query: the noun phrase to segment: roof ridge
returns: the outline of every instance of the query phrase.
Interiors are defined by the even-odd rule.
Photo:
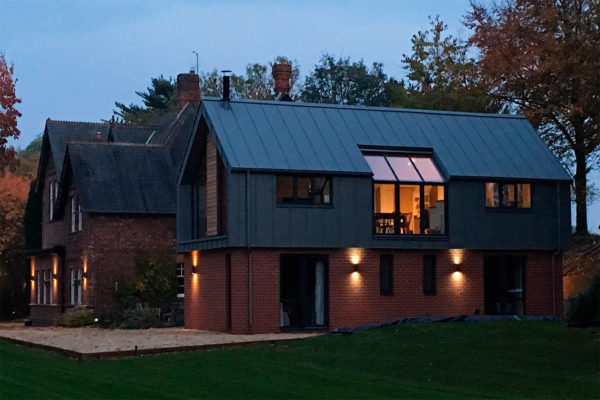
[[[229,103],[246,103],[264,105],[272,105],[294,107],[328,108],[354,110],[376,111],[387,112],[399,112],[425,114],[451,115],[460,116],[473,116],[491,118],[503,118],[526,119],[524,115],[510,114],[487,113],[460,111],[434,110],[405,108],[397,107],[370,106],[362,105],[349,105],[318,103],[290,102],[283,101],[271,100],[246,99],[230,99]],[[215,102],[224,102],[220,97],[202,97],[202,101]]]
[[[68,141],[69,145],[90,145],[105,146],[126,147],[130,147],[153,148],[165,148],[166,146],[162,144],[151,144],[139,143],[117,142],[105,142],[83,141]]]
[[[111,124],[111,127],[118,127],[135,128],[140,129],[144,128],[149,129],[155,129],[159,126],[155,125],[140,125],[120,124]]]
[[[49,118],[48,117],[47,122],[54,123],[65,123],[78,124],[97,125],[110,125],[110,123],[108,122],[98,122],[80,121],[60,120],[54,120]]]

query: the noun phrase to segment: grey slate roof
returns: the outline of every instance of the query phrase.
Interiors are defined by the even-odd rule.
[[[110,127],[109,123],[94,123],[66,121],[56,121],[48,119],[46,123],[46,132],[49,139],[54,161],[54,166],[58,177],[61,176],[65,152],[68,142],[76,140],[90,142],[95,140],[98,132],[101,134],[102,141],[106,141]]]
[[[151,134],[156,131],[157,128],[153,126],[141,126],[123,125],[120,124],[116,125],[112,125],[109,132],[108,137],[108,141],[117,142],[128,143],[132,143],[145,144]]]
[[[345,106],[270,101],[234,100],[224,102],[215,98],[204,98],[201,107],[203,115],[217,138],[217,143],[228,165],[236,169],[295,171],[317,171],[337,173],[371,174],[370,168],[362,156],[360,146],[376,146],[431,149],[437,162],[448,177],[539,179],[550,180],[571,180],[568,175],[525,118],[521,116],[416,110],[389,108]]]
[[[72,179],[79,192],[82,208],[87,211],[123,213],[175,213],[175,176],[176,172],[164,147],[160,146],[108,143],[69,143],[67,156],[72,168]]]

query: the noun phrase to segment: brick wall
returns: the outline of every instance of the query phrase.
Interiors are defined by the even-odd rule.
[[[484,252],[453,250],[425,252],[420,251],[384,252],[373,250],[358,251],[360,258],[358,272],[354,273],[351,257],[356,251],[345,249],[322,250],[274,249],[255,249],[251,251],[252,295],[250,299],[248,280],[248,258],[245,250],[231,249],[232,265],[232,331],[237,333],[252,332],[276,332],[280,330],[279,291],[279,272],[280,254],[319,254],[328,256],[329,268],[329,328],[353,327],[369,323],[383,322],[393,318],[416,316],[444,316],[484,312],[484,275],[483,268]],[[198,274],[191,280],[192,255],[186,255],[186,327],[191,328],[224,331],[226,327],[226,250],[198,252]],[[552,315],[552,255],[547,252],[528,252],[527,256],[526,277],[526,312],[532,315]],[[393,254],[393,296],[380,296],[379,254]],[[437,294],[432,296],[423,294],[423,254],[436,254]],[[560,274],[556,274],[554,292],[556,315],[562,315],[562,294]],[[455,274],[456,262],[461,264],[459,273]],[[560,272],[560,259],[557,259],[556,269]],[[249,316],[248,307],[251,301],[251,312]]]

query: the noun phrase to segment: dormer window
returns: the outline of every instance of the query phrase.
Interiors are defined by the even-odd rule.
[[[365,158],[373,173],[374,186],[373,190],[374,202],[374,234],[379,235],[446,235],[446,185],[442,176],[430,155],[419,155],[368,153]]]

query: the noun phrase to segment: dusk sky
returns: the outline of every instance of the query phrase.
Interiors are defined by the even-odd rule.
[[[469,7],[469,0],[385,1],[180,1],[19,1],[3,0],[1,4],[0,25],[0,49],[8,62],[14,63],[17,95],[23,102],[17,107],[23,114],[18,123],[22,136],[14,145],[23,148],[43,130],[46,118],[61,120],[98,121],[111,118],[115,101],[140,103],[134,92],[144,90],[155,76],[173,77],[196,66],[196,58],[192,51],[199,52],[199,70],[204,71],[229,69],[238,74],[243,73],[246,65],[253,62],[267,63],[279,55],[298,60],[302,77],[313,68],[323,53],[364,60],[367,65],[382,61],[387,76],[403,78],[402,54],[410,52],[410,38],[415,32],[429,28],[428,17],[440,16],[449,26],[449,33],[466,39],[470,34],[462,25],[462,20]],[[600,199],[589,208],[589,229],[597,233],[600,222]],[[592,178],[598,185],[600,177],[597,171]]]

